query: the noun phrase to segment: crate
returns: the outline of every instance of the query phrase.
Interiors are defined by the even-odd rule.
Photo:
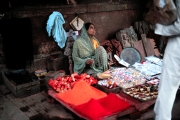
[[[57,71],[61,69],[62,69],[63,63],[63,57],[59,58],[55,58],[53,59],[49,58],[47,63],[47,67],[48,71]]]
[[[58,71],[50,71],[44,76],[49,79],[53,79],[57,78],[60,74],[60,72]]]
[[[48,87],[46,78],[44,77],[45,78],[41,78],[37,79],[40,81],[40,91],[44,91],[48,90]]]
[[[40,82],[39,80],[31,82],[25,83],[26,84],[17,85],[14,81],[7,78],[4,73],[2,73],[2,77],[4,82],[4,85],[12,92],[15,97],[26,97],[37,93],[40,92]]]
[[[50,88],[48,84],[48,82],[50,79],[54,79],[58,77],[59,75],[60,77],[60,75],[59,71],[50,71],[45,75],[45,79],[46,87],[49,89]]]
[[[121,88],[117,86],[118,87],[112,88],[108,88],[104,86],[97,84],[93,85],[94,87],[108,94],[111,93],[111,92],[116,94],[120,92],[121,90]]]

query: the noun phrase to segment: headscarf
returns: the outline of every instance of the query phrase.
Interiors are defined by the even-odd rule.
[[[95,50],[86,30],[85,25],[84,25],[81,30],[81,36],[74,42],[72,56],[74,63],[74,72],[81,73],[82,73],[84,69],[86,66],[86,62],[88,59],[92,59],[97,60],[94,58],[96,57],[95,54]],[[102,72],[103,71],[95,67],[96,60],[95,63],[89,67],[91,67],[91,68],[98,72]],[[97,41],[99,45],[99,41],[93,36],[93,39]]]

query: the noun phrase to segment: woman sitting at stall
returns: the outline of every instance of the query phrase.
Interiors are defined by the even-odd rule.
[[[78,74],[82,73],[86,73],[90,75],[91,75],[97,79],[104,79],[109,78],[112,76],[107,72],[108,70],[108,59],[107,54],[104,48],[101,46],[100,45],[99,41],[94,37],[95,33],[96,33],[94,25],[91,23],[85,23],[81,30],[81,36],[74,42],[73,47],[72,56],[74,63],[74,72],[77,72]]]

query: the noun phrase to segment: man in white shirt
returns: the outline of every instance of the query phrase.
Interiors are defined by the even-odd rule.
[[[180,85],[180,0],[175,0],[175,2],[177,9],[177,20],[172,24],[168,25],[156,24],[155,29],[155,34],[157,34],[163,36],[168,36],[168,42],[166,47],[164,56],[163,61],[163,66],[161,76],[158,93],[158,96],[155,104],[154,111],[156,115],[155,118],[155,120],[171,120],[172,114],[172,109],[176,96],[177,91]]]

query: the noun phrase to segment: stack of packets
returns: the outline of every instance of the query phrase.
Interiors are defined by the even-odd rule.
[[[145,57],[146,61],[152,62],[153,63],[162,67],[163,60],[155,56],[147,56],[149,57]]]
[[[133,66],[133,67],[144,75],[146,79],[150,80],[152,78],[158,76],[161,72],[162,66],[155,64],[154,63],[149,61],[146,61],[142,63],[135,63]]]
[[[45,69],[40,69],[35,71],[35,75],[38,77],[45,76],[47,74],[47,70]]]
[[[145,79],[143,74],[136,70],[132,68],[115,68],[110,71],[112,76],[112,78],[111,79],[103,80],[102,82],[98,82],[99,85],[103,85],[104,86],[109,83],[116,83],[116,85],[123,89],[132,87],[137,85],[144,84],[146,81],[146,79]]]
[[[159,85],[160,79],[158,78],[154,78],[146,82],[149,84],[155,85]]]

